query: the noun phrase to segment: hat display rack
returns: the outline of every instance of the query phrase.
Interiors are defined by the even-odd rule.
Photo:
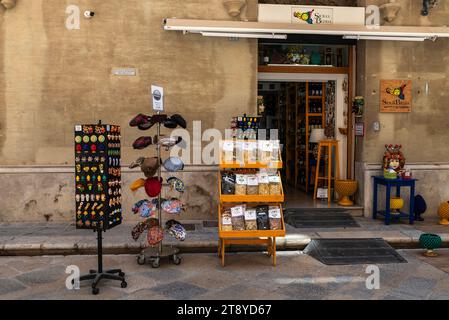
[[[133,230],[133,237],[136,241],[143,232],[147,231],[147,240],[148,246],[141,251],[137,258],[137,264],[142,265],[149,263],[154,268],[159,268],[161,258],[167,258],[177,265],[181,264],[181,259],[178,248],[172,245],[166,245],[163,243],[164,239],[164,231],[168,228],[172,227],[172,223],[179,224],[176,220],[167,221],[167,228],[164,228],[162,213],[163,209],[162,189],[170,185],[162,182],[162,171],[161,148],[164,147],[168,150],[172,146],[180,142],[179,139],[168,145],[163,143],[164,139],[161,133],[161,126],[164,125],[168,128],[172,129],[177,126],[175,121],[158,111],[152,116],[138,115],[130,122],[130,126],[137,127],[141,130],[147,130],[153,126],[158,130],[155,137],[141,137],[135,141],[133,145],[134,149],[140,150],[151,145],[156,146],[156,157],[151,158],[139,158],[130,168],[139,165],[147,179],[139,179],[132,184],[130,188],[134,191],[140,187],[145,186],[145,191],[149,197],[153,198],[151,202],[156,204],[157,219],[153,217],[146,218],[144,221],[138,223]],[[152,166],[144,165],[145,159],[152,163]],[[178,171],[184,169],[182,166],[170,171]],[[185,128],[185,123],[178,124]],[[137,204],[147,201],[141,200]]]
[[[79,281],[92,280],[92,293],[95,295],[99,293],[97,286],[102,279],[121,281],[121,287],[126,289],[125,273],[118,269],[103,271],[103,262],[102,233],[122,223],[121,191],[120,143],[121,133],[120,126],[114,125],[103,125],[100,120],[97,124],[75,126],[75,178],[76,228],[92,230],[97,233],[97,244],[98,270],[89,270],[89,274],[81,276]]]

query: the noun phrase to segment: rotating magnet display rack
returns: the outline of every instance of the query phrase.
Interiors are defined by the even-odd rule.
[[[172,245],[163,245],[163,234],[159,243],[155,245],[148,244],[147,248],[143,249],[137,257],[137,262],[140,266],[150,262],[153,268],[159,268],[161,258],[169,258],[175,265],[179,265],[181,262],[181,258],[178,254],[180,250]],[[164,225],[162,222],[162,205],[164,200],[162,196],[160,191],[156,198],[157,200],[157,225],[151,225],[147,230],[148,233],[152,232],[150,228],[156,227],[160,230],[165,230]],[[157,133],[153,140],[152,144],[156,146],[156,161],[160,164],[162,163],[161,158],[161,149],[162,145],[161,140],[161,122],[158,121],[155,125],[157,129]],[[162,182],[161,165],[159,165],[157,171],[157,179]],[[149,218],[144,221],[145,224],[150,220],[156,221],[154,218]],[[156,116],[163,116],[160,111],[156,111]],[[162,187],[166,187],[168,185],[162,183]],[[165,150],[169,150],[168,146]]]
[[[125,274],[119,269],[103,271],[102,233],[122,223],[121,192],[120,141],[121,135],[120,126],[112,125],[103,125],[100,120],[99,124],[87,125],[75,125],[75,185],[76,215],[76,228],[93,230],[97,235],[98,270],[90,270],[89,274],[80,277],[80,281],[92,280],[92,294],[99,294],[98,283],[103,279],[107,279],[121,281],[121,287],[126,288]]]

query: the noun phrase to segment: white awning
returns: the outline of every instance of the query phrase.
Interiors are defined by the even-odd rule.
[[[284,39],[290,34],[316,35],[341,36],[346,39],[367,40],[415,41],[433,40],[434,41],[438,38],[449,38],[449,27],[443,27],[403,26],[374,26],[336,25],[323,24],[313,25],[301,24],[279,23],[248,22],[236,21],[201,20],[169,18],[164,20],[164,29],[170,31],[180,31],[185,34],[192,33],[200,34],[204,36],[247,38],[263,38]]]

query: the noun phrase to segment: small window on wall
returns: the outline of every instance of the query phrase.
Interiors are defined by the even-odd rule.
[[[259,65],[278,65],[321,66],[343,67],[347,67],[349,63],[349,47],[346,45],[329,45],[307,44],[292,44],[270,43],[259,43]]]

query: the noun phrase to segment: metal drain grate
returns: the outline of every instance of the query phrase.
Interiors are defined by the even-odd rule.
[[[326,265],[346,265],[371,264],[408,263],[405,259],[383,239],[313,239],[305,249],[304,253],[311,256]]]
[[[361,226],[356,222],[348,211],[344,209],[327,209],[293,208],[285,209],[285,222],[290,225],[296,228],[356,228]]]

